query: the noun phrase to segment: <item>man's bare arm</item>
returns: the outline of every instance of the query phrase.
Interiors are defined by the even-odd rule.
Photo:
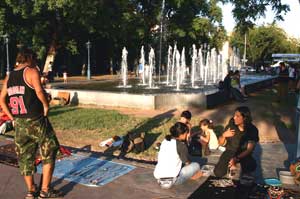
[[[7,90],[7,85],[8,77],[7,75],[5,79],[4,79],[1,93],[0,98],[0,104],[3,110],[8,116],[12,121],[14,119],[8,107],[6,102]]]

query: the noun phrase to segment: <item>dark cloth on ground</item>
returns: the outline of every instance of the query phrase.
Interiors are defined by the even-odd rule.
[[[217,180],[221,180],[222,178],[215,177],[211,176],[203,183],[205,184],[200,185],[198,189],[193,192],[188,198],[189,199],[197,199],[201,198],[206,199],[246,199],[250,198],[265,199],[267,193],[265,188],[263,187],[254,185],[250,187],[241,185],[238,181],[232,181],[234,182],[234,186],[222,187],[216,187],[213,185],[213,181]]]

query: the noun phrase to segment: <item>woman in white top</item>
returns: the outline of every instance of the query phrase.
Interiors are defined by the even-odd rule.
[[[208,155],[210,154],[210,150],[217,150],[219,146],[217,137],[213,129],[213,125],[212,121],[207,119],[204,119],[199,122],[199,126],[202,132],[201,136],[200,137],[200,142],[202,146],[203,155]]]
[[[187,125],[178,121],[175,125],[170,128],[170,135],[167,135],[160,146],[160,150],[158,156],[158,161],[154,171],[154,176],[157,180],[159,184],[162,188],[170,188],[174,184],[181,184],[185,181],[189,179],[197,179],[202,176],[202,172],[200,172],[200,165],[195,162],[191,162],[189,156],[187,147],[185,143],[189,129]]]

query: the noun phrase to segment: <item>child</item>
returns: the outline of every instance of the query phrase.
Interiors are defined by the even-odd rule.
[[[183,123],[187,125],[189,130],[187,137],[187,144],[191,143],[190,142],[191,134],[191,130],[192,126],[190,122],[191,120],[192,115],[190,111],[186,110],[181,113],[181,118],[180,116],[179,122]]]
[[[158,156],[158,162],[155,168],[154,172],[154,176],[158,181],[158,182],[162,188],[169,188],[173,185],[181,184],[185,181],[189,179],[197,179],[201,177],[202,173],[200,170],[200,165],[195,162],[190,162],[188,151],[187,147],[185,143],[188,132],[189,131],[188,126],[178,121],[175,125],[170,128],[170,135],[166,136],[160,147],[160,150]]]
[[[218,149],[219,146],[217,137],[213,130],[213,125],[212,121],[207,119],[204,119],[199,122],[199,126],[202,131],[202,133],[200,136],[200,142],[202,146],[202,154],[204,155],[208,155],[210,154],[210,150],[214,150]]]
[[[63,77],[64,83],[67,83],[67,72],[65,72],[67,71],[63,72]]]

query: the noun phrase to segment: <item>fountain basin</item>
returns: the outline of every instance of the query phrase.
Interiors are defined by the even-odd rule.
[[[214,86],[208,86],[196,89],[185,87],[180,91],[175,91],[175,87],[166,87],[158,89],[134,88],[119,88],[113,87],[112,91],[108,91],[107,82],[98,82],[99,86],[99,90],[88,90],[83,90],[83,83],[71,84],[62,84],[54,86],[50,89],[46,89],[53,97],[57,96],[58,92],[64,91],[70,93],[70,103],[75,105],[79,104],[90,105],[133,108],[149,110],[158,109],[181,108],[196,107],[205,108],[226,102],[220,97],[218,89]],[[245,83],[246,90],[253,91],[262,87],[272,84],[273,77],[267,76],[269,77],[257,77],[249,78]],[[136,89],[136,93],[131,91]],[[116,84],[116,82],[112,82],[112,84]],[[95,82],[90,83],[95,85]]]

